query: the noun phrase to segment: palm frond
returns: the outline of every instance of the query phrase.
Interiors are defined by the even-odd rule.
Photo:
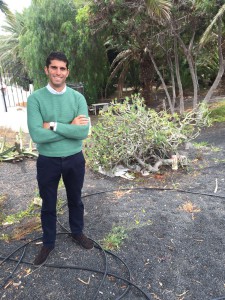
[[[147,8],[148,13],[151,17],[155,19],[160,23],[165,23],[170,20],[172,3],[171,2],[170,0],[145,0],[145,1]]]
[[[221,8],[220,8],[218,12],[213,19],[213,20],[209,26],[207,28],[201,38],[200,43],[200,47],[204,46],[204,44],[208,41],[210,36],[209,36],[212,31],[213,28],[216,23],[217,23],[218,19],[222,17],[225,11],[225,4],[223,4]]]
[[[111,65],[111,69],[114,68],[115,65],[120,61],[128,58],[129,55],[131,55],[132,51],[128,49],[128,50],[121,51],[116,57],[113,61]]]
[[[0,0],[0,11],[4,14],[9,18],[10,18],[14,15],[13,14],[10,10],[8,6],[4,1]]]

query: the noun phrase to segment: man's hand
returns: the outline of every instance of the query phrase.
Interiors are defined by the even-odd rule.
[[[84,115],[80,115],[78,116],[72,120],[71,124],[78,125],[87,125],[89,123],[89,119]]]
[[[50,123],[48,122],[44,122],[43,124],[43,128],[48,129],[50,128]]]

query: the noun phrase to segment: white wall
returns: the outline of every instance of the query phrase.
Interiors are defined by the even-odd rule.
[[[21,128],[23,132],[28,133],[27,120],[27,115],[26,108],[15,107],[13,108],[9,108],[9,111],[7,112],[1,112],[0,110],[0,127],[9,128],[13,130],[14,131],[19,132]]]

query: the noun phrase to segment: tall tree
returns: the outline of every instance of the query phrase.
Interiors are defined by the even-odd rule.
[[[96,101],[98,96],[98,92],[104,84],[106,68],[106,57],[103,51],[104,47],[94,36],[91,40],[88,30],[88,8],[84,9],[79,12],[79,8],[73,1],[67,0],[43,0],[36,2],[34,0],[24,16],[24,21],[27,29],[20,39],[20,52],[26,64],[30,77],[34,80],[35,88],[42,86],[46,83],[46,79],[44,75],[43,68],[46,58],[51,51],[56,50],[65,52],[70,62],[70,74],[68,81],[73,84],[81,81],[84,83],[85,95],[88,99],[89,103]]]
[[[0,0],[0,9],[2,12],[3,13],[6,15],[8,15],[12,14],[8,7],[8,6],[5,2],[5,1]]]
[[[17,83],[24,87],[24,88],[28,88],[29,84],[29,80],[27,72],[24,64],[20,56],[19,49],[19,39],[24,30],[24,26],[22,14],[17,13],[15,14],[11,13],[6,15],[6,19],[2,29],[5,34],[0,35],[0,62],[3,68],[8,75],[12,83]]]
[[[105,40],[118,55],[115,59],[115,63],[113,66],[112,75],[117,75],[116,71],[120,71],[122,75],[118,77],[119,83],[119,87],[121,90],[121,85],[126,76],[125,71],[129,73],[129,67],[134,60],[139,64],[139,77],[143,95],[148,105],[152,105],[153,96],[152,93],[152,88],[155,76],[154,64],[150,56],[146,50],[146,47],[150,48],[153,54],[155,51],[155,42],[153,42],[154,37],[163,25],[170,17],[170,13],[171,1],[162,0],[130,1],[114,0],[116,1],[107,1],[95,0],[92,6],[92,26],[93,30],[98,32],[100,31],[105,33]]]
[[[225,48],[223,45],[222,41],[223,33],[222,29],[223,25],[222,18],[224,16],[225,12],[225,4],[223,4],[218,10],[212,21],[206,29],[203,34],[200,41],[200,46],[201,48],[208,43],[209,43],[214,39],[213,36],[217,35],[217,39],[218,43],[217,42],[218,52],[218,72],[216,77],[213,83],[205,97],[203,101],[207,103],[211,98],[214,92],[218,86],[222,77],[224,73],[225,67]],[[202,6],[202,2],[201,4],[198,0],[196,4],[200,9]],[[211,34],[215,32],[215,28],[217,32],[216,34]],[[208,7],[205,8],[208,10]]]

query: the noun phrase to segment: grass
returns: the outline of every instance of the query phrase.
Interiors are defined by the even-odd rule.
[[[0,195],[0,224],[2,223],[5,218],[5,216],[3,212],[3,208],[4,204],[7,199],[7,195]]]
[[[212,106],[211,105],[210,112],[210,118],[212,122],[212,123],[219,122],[225,122],[225,100],[224,100],[220,102],[218,102]]]
[[[201,141],[203,142],[193,142],[194,147],[198,149],[205,148],[203,147],[208,147],[209,146],[208,142],[207,142]]]
[[[121,245],[123,241],[127,236],[126,229],[122,226],[114,226],[111,231],[102,241],[101,243],[104,249],[109,250],[118,250]]]
[[[0,237],[0,240],[4,240],[4,241],[8,242],[12,240],[19,240],[24,238],[29,234],[34,232],[35,231],[40,230],[41,226],[40,213],[40,208],[37,207],[41,205],[36,205],[33,198],[33,200],[30,204],[27,209],[10,215],[6,216],[2,212],[2,205],[7,197],[4,195],[0,196],[0,226],[3,225],[12,225],[17,224],[16,226],[12,228],[11,232],[8,234],[2,233]],[[57,204],[57,208],[58,214],[62,214],[63,212],[63,206],[64,202],[62,199],[58,199]]]
[[[140,228],[144,226],[152,225],[152,221],[150,220],[143,222],[135,215],[134,218],[134,223],[130,224],[125,224],[126,228],[123,226],[122,225],[118,226],[113,226],[112,229],[100,243],[105,250],[118,250],[121,246],[123,242],[127,237],[128,239],[128,232],[132,231],[134,229]],[[142,213],[144,214],[147,212],[143,209],[142,208]]]
[[[1,226],[2,225],[11,225],[17,223],[18,223],[23,219],[27,217],[32,217],[36,214],[35,211],[36,206],[35,205],[33,202],[31,202],[27,209],[22,211],[17,212],[17,213],[6,216],[2,222]]]

